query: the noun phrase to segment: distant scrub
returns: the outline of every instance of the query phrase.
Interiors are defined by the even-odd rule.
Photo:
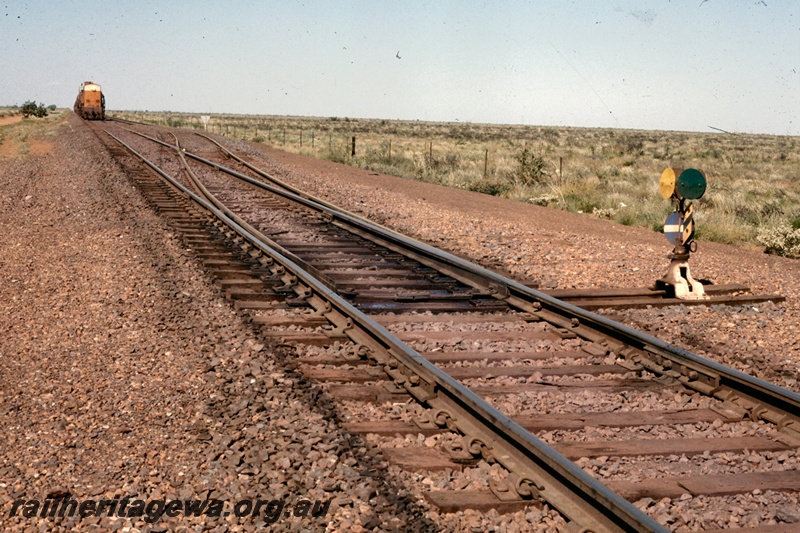
[[[208,131],[271,145],[277,149],[312,156],[385,173],[600,217],[627,225],[661,231],[672,206],[658,195],[658,179],[665,166],[692,166],[706,170],[710,190],[697,203],[697,238],[738,245],[763,245],[767,252],[797,257],[794,231],[800,230],[800,141],[796,137],[550,127],[366,119],[269,116],[213,115]],[[198,114],[132,112],[116,114],[123,118],[203,130]],[[351,156],[351,137],[357,137],[356,156]]]
[[[24,117],[28,117],[33,116],[41,118],[48,116],[48,107],[45,107],[43,103],[38,105],[35,101],[26,101],[21,108],[21,112]]]

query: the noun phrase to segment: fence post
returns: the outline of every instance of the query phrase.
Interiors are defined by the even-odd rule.
[[[299,136],[299,145],[301,149],[303,145],[303,133],[301,129]]]
[[[485,149],[484,169],[484,170],[483,176],[485,180],[487,178],[488,166],[488,149]]]
[[[312,150],[314,150],[315,146],[315,132],[316,131],[312,130],[311,138],[312,144]]]
[[[356,153],[356,136],[352,136],[352,143],[351,156],[354,157],[355,157]]]

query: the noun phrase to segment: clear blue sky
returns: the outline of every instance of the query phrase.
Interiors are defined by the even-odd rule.
[[[608,0],[479,2],[475,1],[198,1],[178,0],[140,1],[0,0],[0,105],[20,104],[29,99],[70,107],[81,82],[88,79],[102,84],[109,109],[353,117],[676,130],[709,131],[708,125],[732,131],[800,135],[800,0]]]

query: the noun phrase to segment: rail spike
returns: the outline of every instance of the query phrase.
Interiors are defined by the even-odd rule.
[[[359,358],[364,360],[368,359],[373,360],[375,359],[374,352],[371,348],[363,344],[359,344],[356,349],[356,354]]]
[[[445,446],[446,451],[450,455],[453,462],[464,464],[474,464],[483,457],[486,458],[492,456],[483,440],[465,435],[464,435],[453,443]]]
[[[345,323],[339,326],[334,329],[333,333],[338,334],[345,335],[348,330],[352,330],[354,327],[353,321],[351,317],[347,317]],[[307,290],[311,293],[310,289]]]
[[[518,495],[524,499],[543,499],[540,494],[545,491],[545,486],[541,483],[530,477],[520,475],[514,472],[511,472],[507,479]]]
[[[286,298],[286,303],[291,306],[298,307],[306,305],[308,300],[313,294],[312,290],[310,288],[303,286],[299,286],[296,290],[296,296]]]
[[[455,427],[454,423],[457,419],[450,412],[444,409],[436,410],[431,417],[432,422],[441,427],[446,427],[449,429],[454,429]]]
[[[437,410],[427,410],[420,415],[413,418],[415,424],[422,429],[438,429],[442,427],[450,427],[454,420],[450,412],[444,409]]]
[[[490,489],[500,501],[518,501],[522,500],[533,501],[545,501],[541,494],[545,489],[543,485],[529,477],[523,476],[512,472],[504,479],[490,481]]]

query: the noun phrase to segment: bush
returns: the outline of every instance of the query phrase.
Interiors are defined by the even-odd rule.
[[[788,257],[800,257],[800,229],[792,228],[788,223],[777,227],[764,229],[759,232],[757,236],[757,241],[765,247],[765,253],[778,255]]]
[[[603,208],[593,207],[592,211],[592,215],[597,217],[601,219],[612,220],[614,219],[617,212],[617,210],[613,208]]]
[[[26,101],[23,105],[21,109],[22,115],[26,118],[30,116],[42,117],[46,117],[48,115],[48,111],[44,104],[38,104],[34,101]]]
[[[511,181],[516,184],[524,186],[538,184],[542,183],[547,176],[546,163],[542,157],[534,155],[526,146],[523,150],[514,156],[517,163],[517,168],[511,173]]]
[[[485,180],[481,179],[468,184],[465,189],[475,192],[496,196],[501,195],[509,190],[509,185],[505,183],[501,183],[496,181]]]
[[[553,205],[557,205],[559,201],[559,196],[552,194],[541,194],[543,195],[531,197],[526,200],[527,202],[532,204],[546,207]]]
[[[27,101],[21,106],[21,111],[22,115],[26,118],[32,115],[35,115],[37,109],[37,105],[35,101]]]
[[[180,117],[168,116],[165,119],[165,124],[170,127],[184,127],[185,123],[184,119]],[[234,132],[236,127],[234,124]]]

